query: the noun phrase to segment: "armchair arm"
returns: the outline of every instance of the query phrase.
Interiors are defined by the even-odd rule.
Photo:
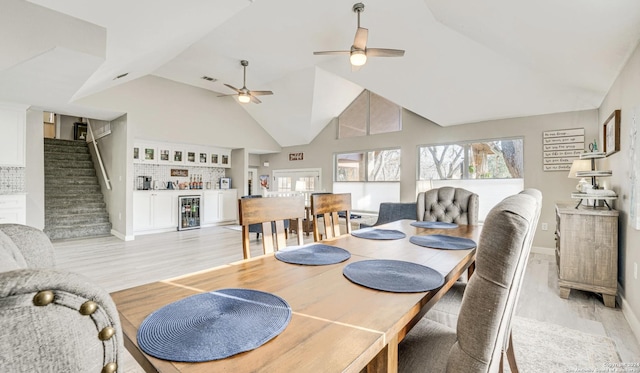
[[[122,357],[124,345],[121,326],[115,305],[107,292],[80,275],[68,272],[49,269],[21,269],[0,273],[0,356],[0,365],[5,371],[18,372],[36,371],[77,372],[121,372],[124,368]]]

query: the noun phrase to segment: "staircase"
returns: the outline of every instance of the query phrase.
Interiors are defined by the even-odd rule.
[[[110,235],[111,225],[89,150],[86,141],[59,140],[44,138],[45,197],[45,226],[44,231],[51,240],[105,236]]]

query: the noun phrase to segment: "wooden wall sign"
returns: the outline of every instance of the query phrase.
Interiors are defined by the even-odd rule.
[[[188,177],[188,169],[171,169],[170,174],[172,175],[170,176],[184,177]]]
[[[584,128],[578,128],[576,129],[570,129],[547,131],[543,132],[543,171],[569,171],[574,160],[579,159],[579,155],[584,152]]]
[[[303,160],[303,153],[301,152],[297,153],[289,153],[289,161],[292,161]]]

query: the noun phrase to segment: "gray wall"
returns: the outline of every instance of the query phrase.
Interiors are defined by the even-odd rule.
[[[525,174],[525,187],[532,187],[540,189],[544,196],[540,223],[548,223],[549,229],[543,232],[538,225],[534,246],[555,248],[554,237],[555,214],[554,207],[555,202],[561,200],[570,200],[570,193],[575,190],[576,180],[567,178],[568,172],[542,172],[542,132],[555,129],[585,128],[586,143],[598,137],[598,114],[596,110],[581,111],[483,122],[449,127],[442,127],[407,110],[403,110],[403,128],[402,132],[338,140],[336,138],[336,120],[332,121],[309,145],[283,148],[282,153],[263,155],[258,174],[271,174],[272,170],[279,169],[309,168],[318,167],[322,168],[322,189],[332,190],[333,154],[339,152],[395,147],[402,148],[401,202],[415,201],[415,187],[417,164],[417,149],[419,145],[447,143],[470,140],[478,140],[507,137],[523,137],[525,150],[524,158]],[[304,161],[288,161],[288,154],[292,152],[304,152]],[[269,161],[269,168],[262,166],[263,161]]]
[[[620,143],[621,151],[599,161],[601,169],[611,169],[614,175],[607,180],[620,198],[615,202],[616,209],[620,210],[619,230],[620,234],[619,245],[619,282],[622,288],[620,292],[624,297],[623,310],[637,337],[640,338],[640,279],[634,278],[634,263],[640,266],[640,232],[629,225],[631,183],[629,181],[631,165],[630,156],[630,130],[632,126],[632,113],[635,108],[636,124],[640,126],[640,45],[632,55],[616,80],[602,104],[599,113],[599,139],[603,138],[603,123],[615,109],[621,109]]]
[[[43,126],[43,111],[28,109],[26,113],[26,166],[25,170],[26,198],[26,224],[40,229],[44,229],[44,155]]]

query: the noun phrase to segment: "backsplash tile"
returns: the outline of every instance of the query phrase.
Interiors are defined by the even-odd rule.
[[[211,188],[214,189],[218,185],[220,177],[225,177],[225,168],[216,168],[206,167],[166,165],[144,164],[135,163],[134,166],[134,182],[133,189],[136,189],[138,176],[150,176],[155,181],[157,180],[161,182],[163,189],[165,189],[168,181],[177,182],[189,182],[191,176],[195,175],[202,178],[203,183],[211,182]],[[184,169],[188,170],[188,177],[181,177],[171,176],[171,169]]]
[[[26,171],[24,167],[0,167],[0,194],[15,193],[22,193],[26,192],[25,177]]]

